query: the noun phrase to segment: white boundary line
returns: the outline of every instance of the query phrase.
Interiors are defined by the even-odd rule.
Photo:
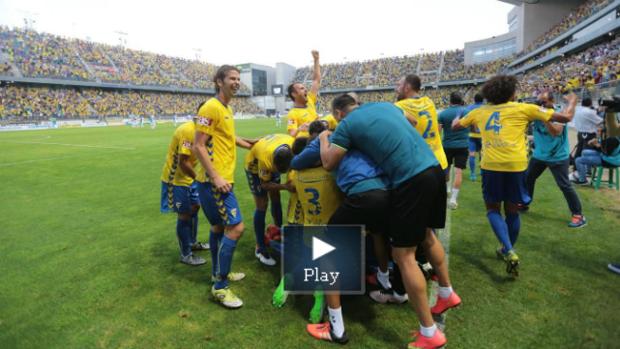
[[[58,160],[64,159],[75,158],[74,156],[66,156],[62,157],[56,157],[50,158],[36,159],[21,161],[17,162],[5,163],[0,163],[0,167],[8,167],[17,165],[26,164],[43,161],[47,161]]]
[[[29,144],[50,145],[54,145],[74,147],[95,148],[100,149],[104,149],[127,150],[135,150],[135,148],[131,147],[130,148],[126,147],[108,146],[91,145],[77,144],[56,143],[50,142],[36,142],[16,141],[2,140],[1,142],[13,143],[22,144]]]

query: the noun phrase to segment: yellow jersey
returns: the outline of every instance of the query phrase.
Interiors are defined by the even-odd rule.
[[[169,145],[165,163],[163,169],[161,178],[162,182],[170,183],[176,186],[190,186],[194,181],[189,175],[185,174],[180,166],[180,155],[188,155],[192,166],[195,167],[197,160],[191,151],[195,135],[195,125],[192,120],[181,125],[174,131],[172,139]]]
[[[210,99],[202,106],[198,112],[198,117],[196,123],[196,131],[210,136],[210,140],[207,143],[207,150],[214,167],[220,176],[228,182],[232,184],[234,181],[234,175],[236,160],[236,136],[234,126],[233,111],[231,107],[224,104],[214,97]],[[206,182],[209,180],[204,169],[198,173],[196,179],[200,182]]]
[[[300,201],[296,192],[297,191],[290,193],[288,206],[287,217],[287,222],[290,224],[304,224],[304,218],[303,209]],[[296,180],[296,170],[290,170],[287,177],[287,181],[292,181],[294,184]]]
[[[526,133],[529,122],[537,120],[545,122],[549,121],[555,111],[532,104],[509,102],[504,104],[494,105],[485,105],[472,111],[464,118],[460,120],[460,124],[465,127],[475,125],[480,129],[482,141],[482,153],[481,168],[486,170],[506,172],[521,172],[526,170],[528,165]]]
[[[251,149],[247,154],[245,158],[245,169],[253,174],[257,174],[261,180],[268,181],[272,178],[272,173],[278,172],[277,171],[273,162],[273,155],[276,149],[283,145],[285,145],[291,148],[295,138],[285,134],[273,134],[261,138]]]
[[[424,139],[432,151],[443,169],[446,169],[448,165],[446,156],[442,144],[438,126],[438,119],[435,105],[429,97],[424,96],[422,97],[404,99],[395,103],[395,105],[411,116],[414,117],[417,122],[415,128]]]
[[[297,194],[303,210],[304,220],[304,225],[323,225],[327,223],[342,201],[342,195],[336,184],[336,181],[330,173],[321,167],[299,170],[295,182]]]
[[[296,130],[302,125],[306,123],[310,123],[318,119],[318,115],[316,111],[317,95],[311,92],[308,92],[307,101],[306,107],[302,108],[296,107],[291,108],[287,116],[288,120],[287,131]],[[303,137],[308,137],[309,133],[306,131],[301,131],[296,134],[296,138]]]
[[[331,114],[330,114],[320,119],[325,121],[328,123],[328,127],[331,131],[335,130],[338,125],[338,122],[335,117]]]

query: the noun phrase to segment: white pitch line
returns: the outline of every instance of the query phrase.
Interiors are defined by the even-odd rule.
[[[58,160],[62,159],[75,158],[75,156],[66,156],[62,157],[56,157],[50,158],[36,159],[21,161],[17,162],[5,163],[0,163],[0,167],[6,167],[18,165],[31,163],[43,161],[47,161]]]
[[[95,148],[100,149],[131,150],[135,150],[135,148],[120,147],[112,146],[87,145],[83,144],[68,144],[64,143],[42,142],[37,142],[15,141],[11,141],[3,140],[2,142],[14,143],[21,144],[29,144],[52,145],[67,146],[74,147]]]

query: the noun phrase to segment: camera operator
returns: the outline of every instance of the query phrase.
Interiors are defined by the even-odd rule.
[[[592,99],[588,97],[582,100],[582,105],[576,108],[573,123],[574,121],[574,126],[577,132],[577,137],[578,137],[576,150],[573,155],[573,160],[581,156],[584,149],[591,148],[588,144],[591,140],[596,138],[598,129],[603,120],[592,107]]]
[[[588,167],[604,165],[610,167],[620,167],[620,136],[617,135],[620,133],[620,127],[614,110],[610,108],[606,110],[605,121],[606,129],[601,132],[601,140],[594,138],[587,143],[593,149],[584,149],[580,157],[575,160],[578,176],[571,174],[571,180],[577,184],[587,184],[586,175]]]

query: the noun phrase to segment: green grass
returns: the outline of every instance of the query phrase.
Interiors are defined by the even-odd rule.
[[[246,305],[237,311],[226,310],[209,300],[210,257],[202,252],[209,265],[193,268],[178,263],[174,215],[160,215],[158,208],[161,169],[173,126],[161,125],[155,130],[120,127],[0,133],[0,180],[3,184],[0,193],[0,348],[335,348],[332,344],[314,341],[304,330],[310,305],[309,297],[292,297],[283,309],[274,309],[270,304],[271,294],[278,280],[279,268],[262,267],[253,256],[254,240],[251,221],[253,205],[241,167],[245,152],[239,151],[235,191],[239,197],[247,229],[236,252],[233,269],[245,272],[249,276],[233,286]],[[578,189],[590,224],[582,230],[567,229],[568,212],[562,196],[548,173],[540,179],[531,212],[523,215],[521,236],[518,246],[523,263],[521,276],[516,282],[506,277],[502,265],[493,255],[497,243],[484,216],[479,184],[466,181],[461,192],[460,208],[452,213],[450,267],[454,286],[463,299],[463,306],[448,313],[447,324],[449,348],[611,348],[620,343],[620,296],[620,277],[605,270],[607,262],[620,260],[619,218],[619,194],[585,188]],[[406,348],[409,331],[418,325],[410,306],[381,306],[362,296],[345,298],[343,307],[351,348]],[[238,135],[253,137],[273,132],[273,122],[268,120],[237,121]],[[199,238],[206,241],[209,226],[202,215]],[[85,148],[34,142],[93,145],[119,148]]]

